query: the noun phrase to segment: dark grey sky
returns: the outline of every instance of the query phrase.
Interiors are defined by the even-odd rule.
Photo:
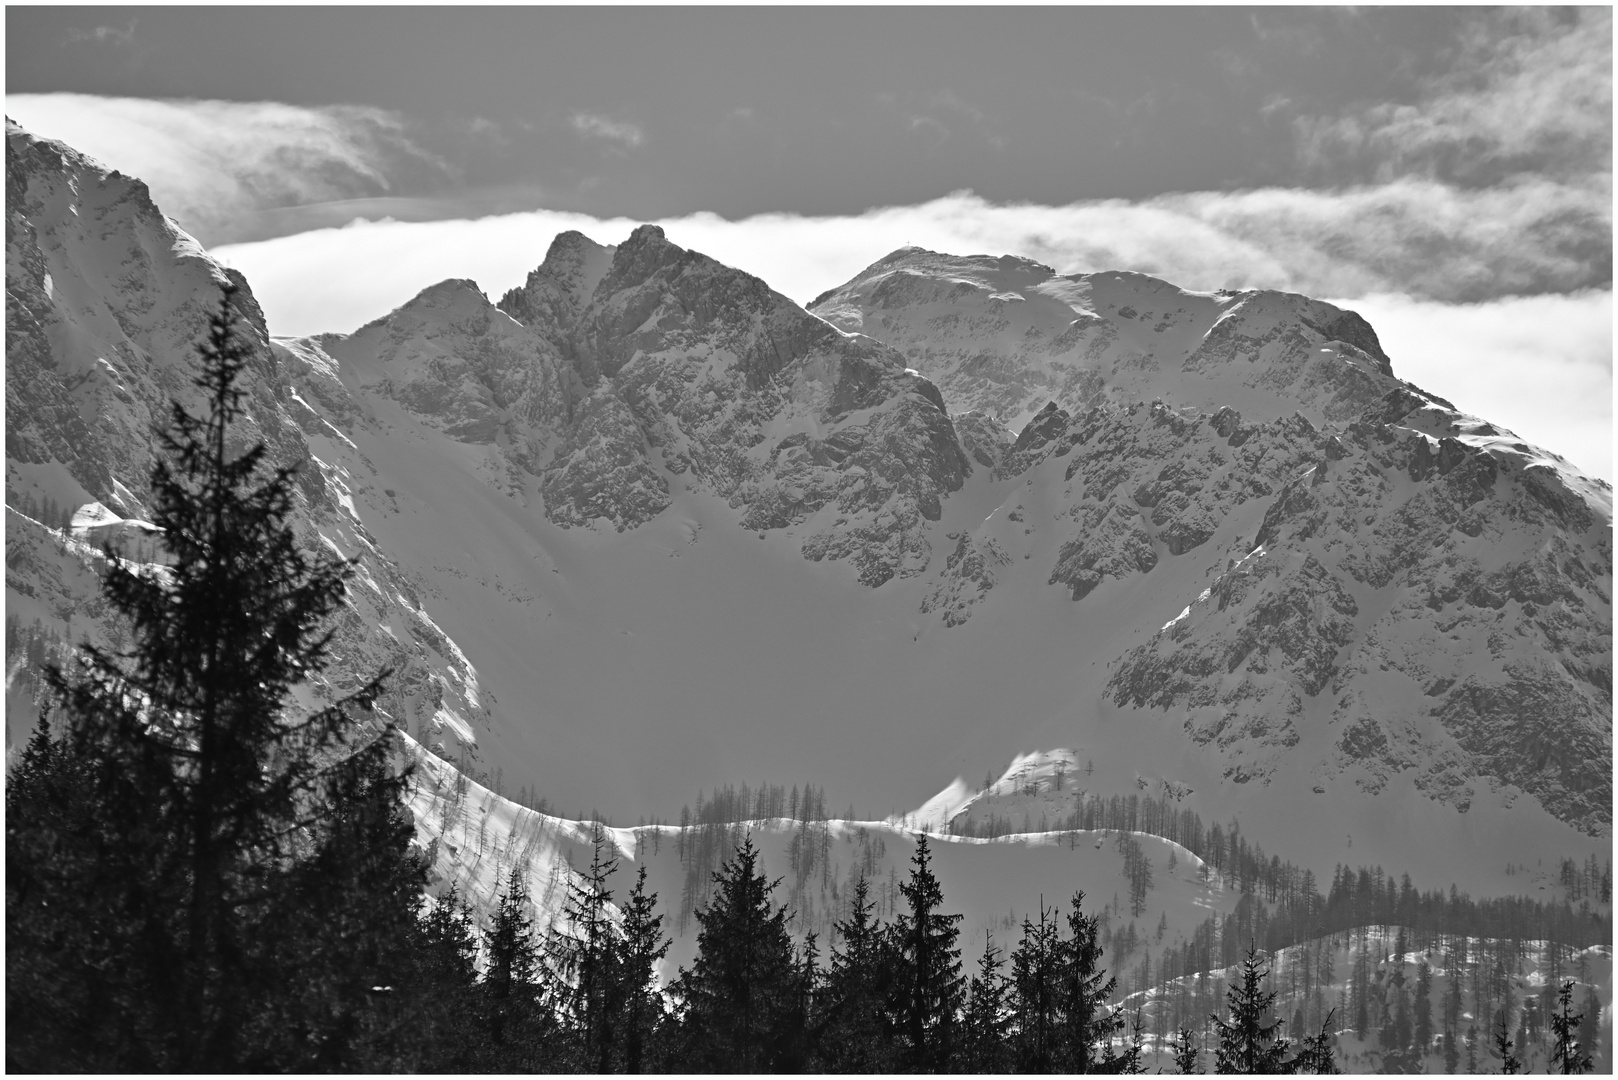
[[[410,143],[435,161],[403,155],[389,169],[392,195],[474,194],[483,209],[552,208],[649,219],[704,209],[732,218],[767,211],[825,215],[921,201],[967,187],[989,200],[1047,203],[1371,178],[1381,160],[1336,160],[1328,174],[1299,154],[1298,118],[1334,117],[1375,105],[1415,101],[1460,58],[1469,12],[1456,9],[1349,11],[1217,8],[852,9],[11,8],[7,10],[7,94],[71,92],[118,96],[373,106],[400,114]]]

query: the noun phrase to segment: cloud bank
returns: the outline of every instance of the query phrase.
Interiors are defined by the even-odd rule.
[[[1514,206],[1498,192],[1471,193],[1422,182],[1334,194],[1285,190],[1175,196],[1141,203],[1105,202],[1062,207],[994,206],[969,194],[847,217],[765,215],[734,222],[706,213],[662,221],[671,240],[754,274],[802,304],[843,282],[890,251],[911,244],[959,254],[1018,254],[1037,259],[1064,273],[1113,268],[1140,269],[1189,288],[1274,287],[1331,298],[1371,319],[1400,375],[1567,457],[1586,472],[1611,480],[1612,295],[1610,287],[1462,302],[1444,281],[1467,281],[1491,264],[1510,281],[1578,280],[1576,260],[1504,238]],[[638,222],[542,211],[457,221],[369,222],[215,249],[216,256],[246,273],[277,335],[352,330],[402,304],[427,286],[449,277],[471,277],[494,299],[538,265],[555,234],[573,228],[609,245],[621,242]],[[1448,262],[1430,256],[1435,234],[1448,237]]]
[[[1611,288],[1610,258],[1605,247],[1591,248],[1591,233],[1610,232],[1610,197],[1550,183],[1478,190],[1410,179],[1336,192],[1287,189],[1172,195],[1136,202],[1110,200],[1058,206],[992,204],[970,193],[836,218],[769,213],[733,222],[707,213],[660,220],[673,240],[753,273],[802,304],[900,246],[915,245],[957,253],[1017,254],[1036,259],[1063,273],[1119,268],[1144,271],[1193,289],[1265,287],[1342,298],[1393,293],[1458,304],[1506,296]],[[449,276],[473,277],[493,294],[514,286],[539,262],[555,233],[575,228],[606,244],[621,240],[637,222],[547,211],[462,220],[418,222],[356,221],[347,226],[217,249],[250,274],[287,334],[351,328],[393,309],[425,286]],[[309,264],[332,268],[330,286],[298,287]]]

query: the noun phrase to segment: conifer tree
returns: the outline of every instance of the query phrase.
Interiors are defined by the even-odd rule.
[[[897,977],[895,981],[897,1027],[906,1042],[904,1066],[915,1072],[945,1071],[949,1066],[953,1049],[955,1021],[962,997],[962,967],[957,943],[960,914],[941,914],[942,889],[931,869],[927,835],[919,833],[911,878],[899,886],[910,910],[897,916],[892,929]]]
[[[1281,1021],[1268,1019],[1277,993],[1262,990],[1261,982],[1269,973],[1256,953],[1256,944],[1251,944],[1242,965],[1240,984],[1230,986],[1227,991],[1230,1021],[1214,1015],[1212,1019],[1220,1038],[1216,1054],[1216,1069],[1219,1073],[1268,1074],[1281,1072],[1288,1042],[1278,1037]]]
[[[1324,1019],[1318,1033],[1304,1037],[1302,1048],[1298,1056],[1284,1065],[1289,1071],[1299,1074],[1334,1074],[1339,1071],[1336,1066],[1333,1045],[1335,1037],[1330,1028],[1337,1012],[1334,1008]]]
[[[681,1029],[671,1068],[687,1072],[719,1071],[732,1072],[790,1071],[801,1064],[793,1060],[795,1036],[801,1029],[797,1013],[800,1003],[799,972],[785,925],[786,911],[773,905],[770,896],[778,882],[767,882],[758,863],[758,853],[748,835],[714,877],[715,891],[708,906],[695,914],[699,924],[697,955],[690,969],[683,969],[674,991],[682,1006]]]
[[[552,925],[546,947],[556,975],[556,1002],[576,1058],[576,1066],[582,1071],[603,1073],[611,1071],[624,988],[617,977],[620,955],[618,932],[607,911],[612,895],[606,881],[619,865],[615,856],[608,854],[605,836],[598,822],[592,834],[592,862],[581,880],[569,878],[563,917],[571,932],[565,932]]]
[[[623,1010],[621,1022],[624,1073],[639,1073],[647,1070],[650,1052],[663,1014],[660,995],[655,986],[655,968],[668,951],[670,943],[662,929],[663,917],[655,912],[657,895],[645,892],[647,869],[644,863],[638,869],[637,880],[624,904],[620,969],[617,974],[622,986],[621,998]]]
[[[1496,1022],[1491,1032],[1494,1052],[1501,1060],[1503,1074],[1509,1075],[1518,1073],[1522,1064],[1514,1054],[1514,1044],[1510,1036],[1508,1010],[1503,1008],[1496,1013]]]
[[[538,1001],[541,990],[541,947],[535,940],[532,923],[528,915],[528,893],[521,868],[513,867],[508,876],[506,888],[483,936],[486,965],[482,981],[486,1003],[486,1026],[494,1043],[502,1048],[503,1062],[527,1067],[524,1057],[532,1051],[531,1027],[539,1012]]]
[[[1069,951],[1061,940],[1056,912],[1046,908],[1041,901],[1037,922],[1024,917],[1021,940],[1012,956],[1011,984],[1014,994],[1016,1069],[1022,1072],[1047,1073],[1057,1071],[1062,1022],[1062,980],[1067,971]]]
[[[395,1036],[409,1038],[414,1057],[398,1066],[425,1072],[459,1074],[481,1070],[476,960],[479,936],[473,912],[454,885],[422,912],[412,937],[414,970],[394,992],[410,995],[415,1022],[399,1029]]]
[[[897,1067],[888,1003],[893,988],[894,968],[889,932],[875,917],[867,880],[863,875],[856,882],[848,916],[832,925],[838,940],[832,945],[830,965],[812,1027],[816,1068],[829,1072],[891,1072]]]
[[[108,651],[85,644],[72,672],[50,665],[45,672],[65,729],[61,747],[31,763],[56,774],[37,789],[61,795],[64,775],[77,778],[72,807],[15,800],[8,785],[8,985],[39,986],[55,999],[14,1011],[8,994],[8,1063],[22,1068],[109,1071],[301,1070],[360,1067],[361,1035],[382,1011],[369,987],[388,984],[383,936],[409,920],[422,879],[397,812],[405,779],[391,771],[392,726],[361,723],[381,689],[381,674],[327,708],[299,717],[288,708],[293,685],[317,677],[329,658],[330,631],[321,626],[340,605],[351,566],[342,560],[305,554],[287,521],[293,505],[295,468],[267,468],[263,444],[239,452],[231,433],[242,413],[240,380],[252,357],[234,328],[233,287],[227,285],[199,352],[205,415],[195,417],[176,402],[150,479],[155,519],[167,554],[162,573],[143,570],[108,550],[103,592],[131,629],[128,649]],[[99,1016],[94,1039],[49,1025],[87,1009]],[[381,869],[379,888],[362,903],[353,894]],[[83,918],[95,929],[86,935],[59,921]],[[352,873],[342,861],[363,856],[368,872]],[[376,922],[351,921],[370,905]]]
[[[998,1073],[1010,1071],[1012,1060],[1009,1046],[1013,1017],[1009,1001],[1010,984],[1001,971],[1003,961],[1001,950],[993,943],[992,935],[986,934],[985,949],[979,960],[977,973],[970,979],[967,1004],[962,1025],[959,1058],[960,1071],[971,1073]]]
[[[1190,1028],[1180,1027],[1168,1045],[1174,1056],[1175,1075],[1193,1075],[1201,1072],[1198,1061],[1201,1051],[1201,1045],[1194,1032]]]
[[[1124,1017],[1109,1008],[1108,1003],[1118,982],[1101,965],[1103,950],[1099,943],[1099,920],[1082,912],[1084,894],[1081,889],[1075,893],[1067,918],[1069,935],[1064,945],[1059,992],[1059,1006],[1062,1016],[1062,1030],[1059,1042],[1059,1059],[1064,1070],[1082,1073],[1111,1068],[1117,1063],[1111,1040],[1124,1026]]]
[[[1558,993],[1558,1010],[1551,1016],[1550,1024],[1555,1038],[1552,1062],[1562,1074],[1577,1074],[1589,1071],[1593,1063],[1591,1055],[1582,1052],[1576,1033],[1583,1015],[1570,1012],[1574,982],[1568,979],[1561,987]]]

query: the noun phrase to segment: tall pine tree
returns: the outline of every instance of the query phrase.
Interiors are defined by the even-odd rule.
[[[1590,1070],[1593,1063],[1591,1055],[1583,1052],[1576,1033],[1582,1019],[1582,1015],[1572,1013],[1571,1005],[1574,982],[1568,979],[1558,990],[1558,1009],[1551,1017],[1550,1024],[1554,1036],[1553,1063],[1561,1074],[1580,1074]]]
[[[240,379],[253,357],[234,328],[233,288],[228,285],[203,343],[196,384],[207,402],[204,416],[174,405],[149,485],[168,565],[159,573],[130,565],[109,549],[103,593],[133,631],[127,649],[111,651],[85,645],[72,672],[46,668],[65,734],[56,749],[31,748],[31,783],[8,787],[8,1063],[18,1068],[111,1071],[307,1070],[363,1067],[365,1034],[387,1011],[370,987],[389,984],[390,951],[380,939],[410,922],[423,871],[408,853],[408,830],[398,812],[404,779],[391,771],[391,726],[363,722],[381,688],[380,675],[325,709],[299,716],[289,706],[293,685],[316,678],[329,659],[331,632],[321,627],[340,605],[351,568],[345,561],[304,553],[287,521],[293,507],[295,468],[267,468],[263,444],[240,450],[232,430],[243,414]],[[23,1007],[18,1000],[36,985],[47,1000]]]
[[[662,996],[655,984],[656,965],[667,953],[670,943],[662,928],[663,916],[656,913],[657,896],[646,892],[646,867],[644,863],[638,869],[637,879],[624,904],[620,958],[616,976],[621,988],[619,998],[622,1011],[618,1024],[621,1035],[623,1072],[630,1073],[648,1072],[653,1054],[654,1042],[663,1018]]]
[[[864,875],[857,880],[847,917],[833,924],[837,940],[832,944],[830,965],[811,1029],[814,1046],[814,1065],[819,1071],[868,1073],[894,1071],[897,1066],[893,1027],[888,1005],[894,982],[893,952],[887,929],[876,917]]]
[[[968,1073],[1008,1073],[1013,1062],[1009,1044],[1014,1017],[1010,1000],[1010,982],[1002,973],[1003,962],[1001,951],[994,943],[991,935],[986,933],[985,948],[979,960],[977,973],[972,976],[960,1034],[957,1063],[961,1071]]]
[[[681,1004],[680,1027],[671,1068],[684,1072],[783,1072],[801,1068],[799,1037],[802,1031],[800,973],[786,927],[786,911],[770,902],[776,882],[767,882],[759,863],[759,854],[748,835],[714,877],[715,891],[707,907],[696,912],[699,927],[696,957],[690,969],[683,969],[673,991]]]
[[[1016,1034],[1014,1042],[1016,1069],[1022,1072],[1048,1073],[1057,1071],[1061,1056],[1059,1047],[1063,1029],[1063,977],[1067,974],[1070,951],[1061,939],[1057,912],[1047,909],[1041,901],[1037,922],[1025,916],[1022,925],[1022,936],[1012,956],[1012,983]]]
[[[897,975],[895,987],[898,1030],[906,1042],[904,1065],[913,1072],[944,1072],[950,1067],[955,1033],[955,1024],[963,993],[962,967],[957,943],[960,914],[942,914],[942,888],[933,872],[927,835],[918,834],[911,878],[899,886],[910,910],[897,915],[893,928]]]
[[[1064,1071],[1084,1073],[1095,1071],[1116,1071],[1120,1068],[1113,1045],[1114,1036],[1123,1030],[1125,1021],[1121,1011],[1112,1010],[1108,1004],[1118,982],[1101,965],[1103,950],[1099,942],[1100,923],[1097,917],[1083,914],[1082,903],[1085,895],[1082,890],[1075,893],[1067,918],[1069,935],[1065,943],[1059,991],[1059,1006],[1062,1016],[1062,1030],[1059,1045],[1059,1059]]]
[[[493,1064],[497,1071],[531,1071],[537,1068],[553,1034],[552,1003],[544,1000],[547,981],[543,967],[542,950],[529,915],[529,898],[522,868],[513,867],[489,925],[482,931],[486,965],[481,983],[484,997],[484,1023],[492,1045]]]
[[[626,987],[618,977],[621,953],[618,930],[607,909],[612,895],[606,880],[617,868],[617,858],[609,853],[604,833],[598,822],[593,830],[591,866],[581,879],[569,878],[564,913],[566,932],[553,925],[546,946],[557,978],[556,999],[573,1049],[573,1065],[581,1071],[603,1073],[612,1071],[618,1024]]]
[[[1227,988],[1227,999],[1230,1016],[1228,1021],[1216,1015],[1211,1017],[1220,1039],[1216,1054],[1216,1071],[1220,1073],[1269,1074],[1282,1072],[1288,1042],[1278,1037],[1281,1021],[1271,1018],[1271,1012],[1277,993],[1262,990],[1262,981],[1269,973],[1257,955],[1255,945],[1251,944],[1242,964],[1240,982]]]

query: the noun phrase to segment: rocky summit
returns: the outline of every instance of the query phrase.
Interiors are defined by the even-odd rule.
[[[1612,490],[1555,455],[1402,380],[1371,326],[1350,310],[1278,291],[1196,293],[1132,272],[1062,275],[1026,259],[898,250],[803,309],[762,282],[641,226],[616,247],[564,232],[521,284],[493,303],[476,282],[449,279],[353,332],[276,339],[242,279],[219,266],[153,204],[144,185],[7,124],[7,614],[74,639],[119,640],[95,590],[98,545],[107,539],[144,558],[152,429],[174,400],[193,402],[194,345],[226,280],[252,348],[242,442],[263,440],[276,464],[300,464],[297,521],[307,541],[357,559],[357,577],[336,631],[337,683],[393,668],[385,709],[440,758],[567,806],[666,816],[693,791],[742,777],[826,785],[833,803],[897,811],[920,805],[954,774],[999,770],[1014,756],[1062,746],[1096,767],[1091,794],[1152,788],[1215,820],[1242,814],[1244,829],[1325,875],[1345,833],[1359,858],[1438,871],[1481,888],[1508,861],[1599,846],[1611,832]],[[31,704],[8,692],[8,737],[25,736]]]

